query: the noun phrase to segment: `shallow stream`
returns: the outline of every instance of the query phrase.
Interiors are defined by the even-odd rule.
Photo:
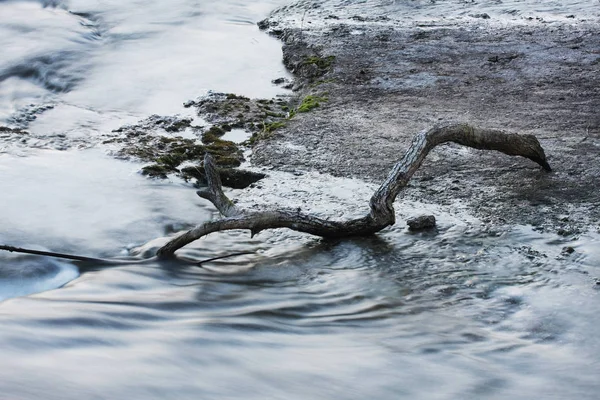
[[[593,232],[566,237],[540,233],[529,227],[491,227],[470,216],[459,202],[451,206],[398,202],[398,225],[370,239],[324,241],[285,231],[264,232],[251,239],[247,232],[214,234],[180,251],[185,258],[200,260],[239,251],[256,251],[252,254],[197,266],[176,262],[102,268],[26,255],[0,253],[0,397],[10,399],[470,399],[597,399],[600,388],[600,327],[599,323],[600,234]],[[185,113],[182,103],[209,90],[230,91],[254,97],[269,97],[283,92],[269,81],[284,74],[279,42],[260,33],[254,23],[285,0],[226,1],[122,2],[81,0],[68,2],[0,1],[0,124],[26,128],[38,140],[27,144],[8,140],[0,142],[0,243],[101,257],[135,254],[149,255],[174,233],[217,215],[215,209],[195,196],[192,186],[183,182],[149,180],[139,174],[140,164],[109,158],[96,138],[110,130],[153,114]],[[229,192],[243,204],[270,204],[308,209],[336,218],[364,213],[373,186],[357,180],[330,177],[310,172],[291,174],[268,171],[270,177],[253,188]],[[409,234],[401,221],[423,211],[437,215],[437,232]]]

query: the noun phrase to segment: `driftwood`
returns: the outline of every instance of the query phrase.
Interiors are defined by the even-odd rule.
[[[83,262],[98,263],[103,263],[107,262],[114,263],[120,262],[122,260],[117,260],[109,259],[111,260],[69,254],[37,250],[32,249],[28,249],[6,245],[0,245],[0,250],[5,251],[18,253],[25,254],[38,255],[47,257],[51,257]]]
[[[464,124],[455,124],[436,128],[417,134],[402,159],[393,167],[388,176],[370,200],[370,212],[362,218],[340,221],[327,220],[293,210],[283,210],[249,211],[238,208],[223,192],[221,182],[212,158],[208,153],[205,157],[205,167],[209,188],[196,192],[199,196],[212,202],[225,218],[215,221],[206,222],[174,238],[158,250],[157,255],[160,259],[173,256],[174,252],[186,245],[213,232],[238,229],[247,229],[254,235],[265,229],[286,228],[327,238],[338,238],[371,235],[395,223],[395,213],[393,204],[397,196],[420,166],[427,155],[434,147],[442,143],[451,142],[482,150],[495,150],[509,155],[526,157],[540,165],[545,171],[551,171],[543,149],[534,135],[522,135],[506,133],[498,130],[481,129]]]
[[[158,257],[154,257],[147,259],[124,258],[120,259],[116,258],[96,258],[84,256],[69,254],[54,252],[22,248],[8,245],[0,245],[0,251],[5,251],[23,254],[27,254],[72,260],[73,261],[77,261],[91,265],[95,267],[106,265],[111,266],[119,265],[142,264],[147,264],[156,261]],[[250,251],[245,252],[239,252],[210,258],[199,261],[191,261],[190,263],[195,265],[202,266],[202,264],[218,260],[243,255],[253,254],[256,252]]]

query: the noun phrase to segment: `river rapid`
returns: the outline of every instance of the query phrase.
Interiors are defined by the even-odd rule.
[[[13,399],[467,399],[597,399],[600,388],[600,326],[596,323],[600,305],[600,234],[594,229],[565,236],[538,232],[529,226],[491,226],[470,215],[462,203],[440,205],[398,200],[397,225],[372,238],[328,242],[287,231],[263,232],[251,239],[247,232],[216,233],[183,249],[179,254],[194,261],[240,251],[256,253],[197,266],[179,262],[135,264],[107,268],[10,253],[0,253],[0,398]],[[194,187],[177,179],[151,180],[139,175],[140,163],[113,159],[101,143],[106,132],[152,115],[188,114],[182,103],[212,90],[266,98],[287,93],[269,81],[287,74],[281,63],[281,43],[257,30],[255,23],[286,0],[137,2],[57,1],[0,1],[0,125],[30,131],[25,141],[0,132],[0,243],[99,257],[150,255],[174,233],[218,215],[214,208],[194,195]],[[243,205],[266,204],[307,209],[338,219],[365,213],[373,184],[306,171],[292,174],[269,170],[269,177],[253,188],[228,192]],[[402,224],[405,218],[426,212],[435,214],[439,225],[435,232],[409,233]],[[566,11],[554,2],[538,1],[533,5],[550,15]],[[425,2],[387,1],[384,6],[402,10],[404,3],[429,9]],[[334,7],[360,7],[360,2],[335,2]],[[459,7],[449,0],[448,11]]]

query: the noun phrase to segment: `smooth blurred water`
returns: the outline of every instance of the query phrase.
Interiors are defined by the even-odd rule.
[[[182,250],[179,254],[195,261],[244,250],[257,253],[195,266],[181,262],[136,264],[107,268],[10,253],[0,253],[0,398],[13,399],[479,399],[597,399],[600,388],[600,328],[596,322],[599,309],[600,233],[590,232],[567,237],[537,232],[528,227],[489,227],[466,213],[462,203],[444,206],[398,201],[397,225],[372,238],[329,242],[286,231],[263,232],[252,239],[246,231],[214,234]],[[0,1],[0,110],[3,123],[24,124],[37,136],[58,134],[66,144],[97,143],[96,135],[151,114],[182,113],[181,102],[212,89],[263,97],[281,93],[269,80],[283,74],[279,43],[259,32],[253,23],[284,1],[180,1],[172,2],[66,2]],[[195,196],[193,187],[180,181],[150,181],[137,173],[141,165],[109,158],[102,148],[63,151],[23,149],[0,141],[0,243],[102,257],[136,254],[148,257],[175,232],[217,216],[214,208]],[[292,175],[269,171],[270,177],[254,188],[229,192],[242,205],[267,204],[311,210],[336,218],[364,213],[373,185],[312,173]],[[403,219],[424,212],[436,214],[438,231],[414,234],[404,229]],[[34,115],[36,120],[18,122],[16,117]],[[574,247],[571,255],[562,252],[565,246]],[[47,104],[55,108],[33,112]]]
[[[25,1],[0,1],[0,123],[24,127],[36,133],[46,135],[58,133],[74,136],[89,135],[107,131],[155,113],[166,115],[186,112],[181,103],[212,90],[238,93],[249,96],[270,97],[282,92],[269,81],[285,74],[281,59],[280,42],[259,32],[255,22],[285,0],[249,1],[132,1],[59,0],[51,2]]]

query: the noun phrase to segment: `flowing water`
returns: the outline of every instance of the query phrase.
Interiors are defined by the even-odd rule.
[[[326,242],[286,231],[264,232],[251,239],[247,232],[216,233],[180,251],[188,259],[199,260],[239,251],[253,251],[257,253],[195,266],[180,262],[136,264],[107,268],[10,253],[0,254],[0,399],[398,399],[596,399],[600,390],[600,326],[596,323],[599,310],[600,236],[596,231],[566,237],[540,233],[528,227],[489,227],[469,215],[461,203],[445,206],[409,202],[398,207],[398,224],[373,238]],[[75,1],[0,1],[0,124],[26,128],[34,139],[25,144],[5,137],[0,143],[0,243],[94,256],[149,255],[173,233],[217,215],[214,209],[196,197],[193,188],[185,182],[149,180],[138,174],[140,164],[111,159],[97,143],[104,132],[153,114],[186,113],[180,104],[211,89],[253,96],[272,96],[282,92],[269,81],[284,74],[279,43],[259,32],[254,24],[284,0],[139,2]],[[363,213],[374,186],[358,181],[308,173],[291,175],[269,171],[270,177],[255,188],[230,192],[244,204],[272,204],[310,209],[333,218]],[[425,211],[438,217],[438,231],[414,234],[403,229],[402,219]]]

